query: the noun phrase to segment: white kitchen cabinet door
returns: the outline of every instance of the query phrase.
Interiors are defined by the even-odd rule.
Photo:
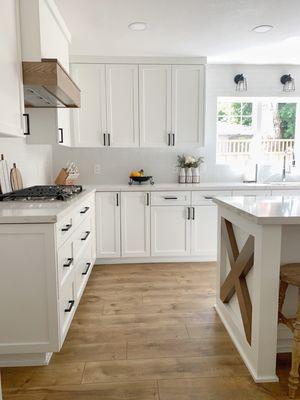
[[[202,146],[204,142],[204,89],[205,81],[204,66],[200,65],[172,65],[172,131],[175,135],[175,146],[185,145]]]
[[[118,147],[139,147],[138,106],[138,65],[110,64],[106,66],[106,96],[107,118],[107,146]]]
[[[23,136],[23,109],[24,109],[21,65],[20,37],[19,32],[19,2],[16,0],[5,0],[1,2],[0,26],[1,48],[1,55],[0,70],[1,80],[0,103],[1,114],[0,115],[0,136]]]
[[[151,209],[151,256],[186,256],[190,254],[190,221],[188,218],[188,207],[184,206],[153,206]]]
[[[74,137],[75,147],[102,147],[104,144],[104,135],[106,128],[105,92],[105,66],[98,64],[72,64],[71,71],[74,80],[81,90],[81,108],[72,110],[73,120]]]
[[[121,195],[121,231],[122,253],[122,257],[142,257],[150,255],[150,193],[144,192],[123,192]]]
[[[111,258],[120,257],[120,194],[117,192],[100,192],[96,194],[96,238],[97,258]]]
[[[195,256],[199,256],[203,257],[206,261],[215,261],[217,256],[217,206],[213,205],[208,205],[206,206],[200,206],[192,207],[191,210],[191,254]]]
[[[166,147],[172,145],[171,130],[171,65],[139,65],[139,98],[140,132],[140,143],[141,147]]]
[[[72,144],[71,138],[70,121],[70,110],[68,109],[57,109],[57,133],[58,137],[57,139],[57,143],[64,146],[69,146],[69,148]]]

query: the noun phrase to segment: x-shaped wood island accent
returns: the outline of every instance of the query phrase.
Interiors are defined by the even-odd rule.
[[[241,313],[245,334],[248,342],[251,346],[252,318],[252,305],[246,280],[246,276],[252,267],[254,262],[254,237],[250,235],[241,251],[239,251],[232,223],[224,218],[222,218],[221,227],[222,234],[225,244],[231,269],[221,287],[220,293],[220,297],[223,303],[228,303],[234,294],[236,293]]]

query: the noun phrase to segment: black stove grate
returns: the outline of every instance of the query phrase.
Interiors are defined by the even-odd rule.
[[[44,185],[40,186],[38,185],[0,195],[0,201],[30,201],[37,200],[42,201],[57,200],[64,201],[69,199],[80,193],[83,190],[81,185]]]

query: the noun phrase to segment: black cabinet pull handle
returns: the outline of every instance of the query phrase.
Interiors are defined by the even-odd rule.
[[[31,134],[30,129],[30,118],[28,113],[24,113],[23,116],[25,117],[26,121],[26,129],[24,133],[24,135],[29,135]]]
[[[86,271],[82,272],[82,275],[87,275],[88,272],[90,268],[91,264],[89,261],[87,264],[86,262],[86,267],[87,267]]]
[[[191,216],[190,213],[190,207],[187,208],[188,214],[187,218],[189,221]]]
[[[192,219],[195,220],[195,207],[192,207],[192,211],[193,211],[192,215]]]
[[[82,238],[80,239],[83,241],[85,241],[87,239],[91,232],[90,231],[86,231],[86,235]]]
[[[63,228],[62,227],[61,231],[65,232],[70,230],[72,228],[72,224],[68,224]]]
[[[175,197],[167,196],[163,198],[166,200],[176,200],[179,198]]]
[[[64,309],[64,312],[71,312],[72,309],[75,303],[75,301],[74,300],[70,300],[69,303],[69,308]]]
[[[64,141],[64,139],[63,128],[58,128],[59,133],[60,131],[60,136],[59,143],[63,143]]]
[[[87,206],[83,208],[85,209],[81,211],[80,210],[80,214],[84,214],[91,208]]]
[[[70,267],[73,261],[73,258],[68,258],[67,261],[68,259],[67,263],[63,264],[63,267]]]
[[[146,205],[149,206],[150,204],[150,195],[147,191],[146,196]]]
[[[208,200],[212,200],[214,198],[209,196],[204,196],[204,199]]]
[[[172,137],[173,140],[172,141],[172,146],[175,146],[175,135],[173,132]]]
[[[119,204],[119,193],[116,193],[116,205],[118,208]]]
[[[111,144],[110,137],[110,133],[108,133],[108,145],[110,148]]]
[[[106,135],[104,132],[103,137],[103,141],[105,147],[106,145]]]
[[[168,146],[172,145],[171,144],[171,140],[170,135],[172,134],[168,133]]]

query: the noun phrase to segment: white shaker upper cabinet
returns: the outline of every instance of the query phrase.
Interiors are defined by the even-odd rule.
[[[139,65],[139,96],[140,128],[140,143],[142,147],[166,147],[172,145],[171,128],[171,65]]]
[[[100,147],[104,146],[104,136],[106,128],[105,92],[105,66],[100,64],[72,64],[72,75],[74,80],[81,89],[81,108],[72,110],[73,115],[74,143],[76,147]]]
[[[120,192],[102,192],[100,193],[96,193],[96,219],[97,255],[96,253],[97,258],[103,258],[120,257]]]
[[[122,257],[141,257],[150,256],[150,193],[144,192],[121,192],[121,231],[122,253]]]
[[[138,65],[120,64],[108,64],[106,67],[106,95],[107,117],[107,141],[106,145],[113,147],[139,147],[138,106]]]
[[[205,81],[204,77],[205,71],[203,65],[172,65],[172,131],[175,135],[175,146],[186,145],[202,146],[204,141],[204,89]]]
[[[68,146],[70,147],[72,143],[71,140],[70,119],[70,110],[68,109],[59,108],[58,110],[57,108],[57,132],[58,136],[57,143],[64,146]]]
[[[0,25],[1,49],[0,76],[1,74],[0,108],[1,110],[0,117],[0,136],[4,136],[8,135],[15,136],[23,136],[23,90],[21,68],[21,56],[19,36],[19,3],[15,0],[5,0],[1,2]]]

